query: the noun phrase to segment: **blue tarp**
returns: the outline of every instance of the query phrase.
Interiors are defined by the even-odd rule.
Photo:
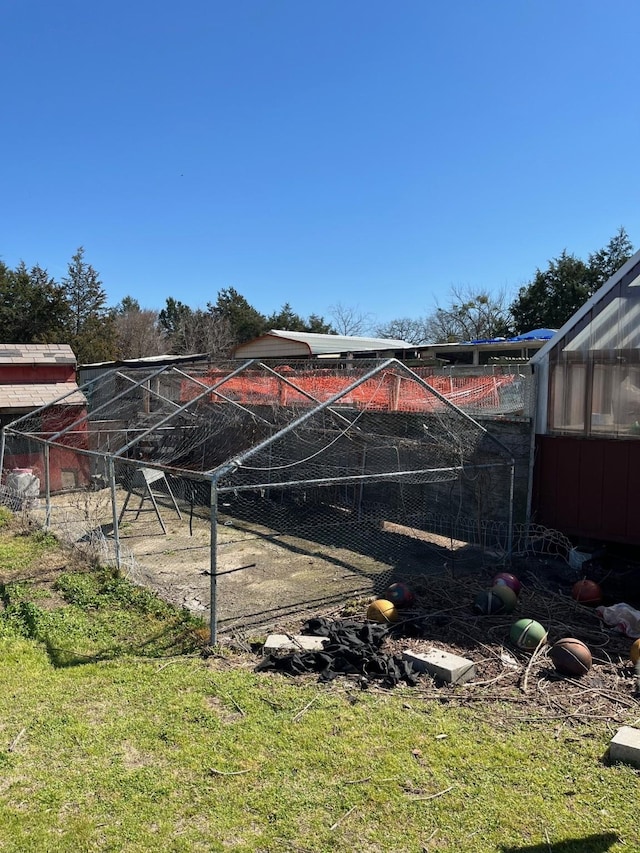
[[[469,341],[470,344],[498,344],[506,342],[522,342],[532,340],[550,340],[554,335],[557,330],[549,329],[538,329],[510,338],[500,337],[489,339],[477,339]]]

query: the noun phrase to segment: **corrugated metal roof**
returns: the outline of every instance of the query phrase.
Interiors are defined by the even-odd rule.
[[[69,344],[18,344],[8,343],[0,345],[0,364],[21,365],[46,364],[76,364],[76,358]]]
[[[549,352],[555,347],[574,326],[612,290],[623,277],[637,266],[640,266],[640,251],[638,251],[598,290],[570,317],[555,335],[531,359],[532,364],[538,364],[548,359]],[[627,286],[631,287],[638,286],[639,273],[635,280]]]
[[[27,410],[50,404],[72,391],[74,391],[62,401],[61,405],[85,405],[87,401],[84,395],[78,388],[77,383],[65,383],[31,384],[22,384],[0,385],[0,410]]]
[[[261,341],[275,338],[302,343],[307,347],[310,355],[337,355],[348,352],[367,352],[392,351],[406,349],[416,349],[415,345],[401,340],[394,339],[361,337],[286,331],[287,330],[272,330],[252,341],[247,342],[247,345],[253,345]],[[243,344],[236,348],[236,354],[242,351]]]
[[[209,357],[209,353],[198,353],[200,354],[180,355],[175,355],[167,354],[130,359],[125,359],[95,363],[81,364],[80,369],[116,368],[124,366],[129,367],[159,366],[184,363],[206,361]]]

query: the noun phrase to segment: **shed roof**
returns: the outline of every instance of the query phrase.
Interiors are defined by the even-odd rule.
[[[402,340],[382,338],[375,338],[289,331],[273,329],[253,340],[240,345],[235,350],[235,357],[241,357],[248,356],[261,357],[260,350],[263,344],[268,344],[278,340],[300,344],[300,354],[313,355],[337,355],[348,352],[383,352],[407,349],[416,349],[415,345]],[[271,346],[268,354],[278,355]]]
[[[629,283],[629,287],[640,286],[640,251],[638,251],[570,317],[555,335],[532,357],[531,362],[535,364],[544,361],[550,352],[563,338],[567,332],[577,325],[588,312],[602,300],[618,283],[625,276],[632,271],[634,267],[638,267],[636,279]],[[606,343],[602,342],[597,346],[604,347]]]
[[[51,404],[66,395],[60,402],[65,405],[73,405],[77,406],[86,405],[86,398],[75,383],[64,383],[30,384],[20,384],[0,385],[0,410],[7,411],[19,411],[28,410]]]
[[[89,369],[127,367],[134,367],[158,366],[196,362],[207,361],[210,357],[208,353],[196,353],[198,354],[178,355],[166,354],[136,358],[81,364],[80,370]]]
[[[59,364],[76,364],[76,358],[70,345],[66,344],[21,344],[7,343],[0,345],[0,364],[16,366],[40,364],[44,365]]]

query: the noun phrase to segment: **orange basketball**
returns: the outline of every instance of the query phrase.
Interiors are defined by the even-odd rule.
[[[588,647],[582,642],[574,638],[564,638],[557,641],[550,650],[549,654],[557,671],[565,675],[576,677],[586,674],[591,669],[592,663],[592,654]]]
[[[385,599],[377,599],[370,604],[367,610],[366,618],[371,621],[383,623],[390,623],[396,621],[398,617],[398,612],[393,603]]]

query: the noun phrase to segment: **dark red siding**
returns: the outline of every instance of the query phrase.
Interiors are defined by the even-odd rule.
[[[0,384],[4,385],[11,384],[40,384],[70,382],[76,382],[75,364],[36,364],[0,365]]]
[[[560,436],[537,436],[534,475],[533,504],[534,522],[559,530],[570,536],[640,545],[640,439],[628,441]]]

